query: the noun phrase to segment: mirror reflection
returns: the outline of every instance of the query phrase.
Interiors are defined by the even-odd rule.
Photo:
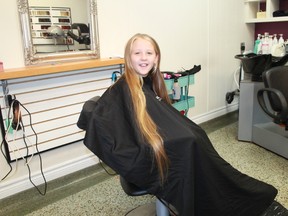
[[[98,32],[97,23],[96,0],[18,0],[18,5],[21,21],[24,42],[25,64],[33,64],[37,63],[58,60],[66,60],[72,58],[99,58]]]
[[[88,4],[78,0],[51,0],[47,1],[35,0],[28,0],[32,41],[36,53],[46,53],[66,51],[77,50],[85,50],[90,49],[89,45],[90,45],[89,21],[87,11]]]

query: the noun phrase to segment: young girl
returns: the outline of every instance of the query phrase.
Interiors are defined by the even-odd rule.
[[[145,34],[136,34],[128,42],[125,49],[125,72],[117,82],[106,91],[96,103],[90,116],[85,120],[87,124],[84,144],[103,161],[129,182],[133,183],[141,188],[145,188],[150,193],[164,200],[175,207],[179,215],[184,216],[260,216],[274,200],[277,190],[272,186],[241,173],[234,168],[218,155],[206,134],[201,128],[171,106],[163,78],[159,68],[161,56],[159,47],[154,39]]]

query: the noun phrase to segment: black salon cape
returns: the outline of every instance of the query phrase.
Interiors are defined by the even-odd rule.
[[[131,98],[125,81],[122,77],[112,88],[107,90],[96,103],[92,101],[86,105],[89,111],[81,114],[78,123],[79,127],[86,130],[84,144],[97,156],[128,181],[146,189],[152,194],[163,199],[174,206],[181,216],[259,216],[273,201],[277,193],[276,189],[272,186],[252,178],[238,171],[218,155],[206,134],[201,128],[186,117],[182,115],[173,107],[158,99],[152,90],[149,79],[146,79],[143,89],[146,97],[148,112],[157,125],[164,139],[165,150],[170,160],[170,168],[166,182],[161,186],[159,182],[159,177],[153,159],[150,147],[142,141],[137,128],[132,110]]]

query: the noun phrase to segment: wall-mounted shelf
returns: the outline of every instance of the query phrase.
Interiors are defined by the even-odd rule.
[[[282,17],[273,17],[273,12],[277,10],[279,10],[279,1],[281,0],[244,0],[245,6],[245,22],[249,24],[258,23],[278,22],[283,22],[288,21],[288,16]],[[260,11],[266,12],[266,17],[264,18],[257,18],[257,12],[261,12]]]
[[[246,19],[245,23],[246,22],[248,24],[259,23],[263,23],[278,22],[286,22],[288,21],[288,17],[274,17],[270,18],[262,18]]]

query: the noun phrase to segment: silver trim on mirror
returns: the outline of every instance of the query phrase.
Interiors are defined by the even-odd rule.
[[[35,48],[33,45],[31,33],[31,28],[29,12],[29,7],[28,0],[18,0],[18,10],[19,14],[22,33],[24,54],[25,61],[25,65],[33,65],[43,63],[55,62],[73,60],[97,59],[100,58],[99,34],[98,30],[97,7],[97,0],[89,0],[89,11],[86,12],[89,13],[90,42],[90,49],[82,51],[57,52],[53,53],[41,54],[35,52]]]

